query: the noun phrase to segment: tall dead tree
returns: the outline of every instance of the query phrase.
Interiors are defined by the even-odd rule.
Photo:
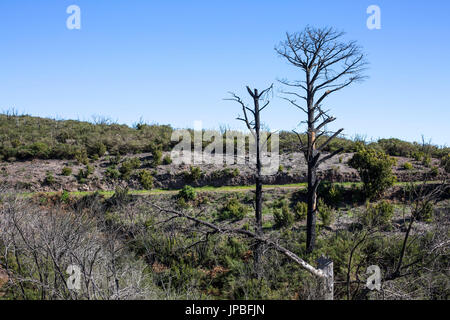
[[[316,235],[315,233],[317,202],[317,191],[320,181],[317,176],[318,165],[340,153],[342,149],[337,150],[321,157],[322,153],[332,140],[344,130],[342,128],[334,132],[327,131],[326,126],[336,120],[322,105],[329,95],[365,78],[363,72],[366,66],[365,56],[361,49],[354,41],[342,42],[343,33],[330,28],[317,28],[307,27],[303,32],[291,34],[287,33],[287,39],[274,49],[280,56],[286,59],[288,63],[300,69],[305,78],[298,81],[279,80],[283,84],[292,90],[283,91],[283,98],[307,114],[307,120],[301,122],[307,126],[305,142],[299,133],[295,131],[299,139],[301,149],[304,154],[308,168],[308,191],[307,200],[308,204],[307,221],[307,251],[311,253],[314,249]]]
[[[247,86],[247,90],[253,101],[253,108],[248,107],[240,97],[233,93],[229,93],[233,97],[225,100],[235,101],[241,105],[243,113],[242,117],[238,116],[237,120],[243,121],[254,138],[256,146],[256,178],[255,201],[256,234],[259,236],[263,236],[262,223],[262,161],[262,147],[268,140],[270,136],[265,139],[265,141],[262,141],[261,128],[261,120],[260,113],[269,105],[270,101],[265,99],[266,95],[272,90],[272,86],[260,92],[256,89],[253,90]],[[255,270],[258,277],[261,277],[261,265],[260,261],[262,256],[262,248],[261,243],[257,243],[255,251]],[[264,102],[262,106],[260,102]],[[251,118],[249,117],[249,113],[251,114]]]

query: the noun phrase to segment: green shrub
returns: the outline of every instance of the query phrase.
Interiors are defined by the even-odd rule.
[[[99,141],[96,141],[92,142],[88,142],[87,146],[86,147],[88,156],[92,158],[96,156],[97,158],[101,157],[106,153],[107,149],[105,145],[101,142]]]
[[[284,169],[284,166],[283,165],[279,165],[278,172],[279,173],[283,173]]]
[[[185,200],[186,201],[191,201],[195,200],[197,196],[196,192],[194,188],[188,185],[185,185],[178,193],[178,198],[181,198]]]
[[[64,203],[68,203],[70,200],[70,193],[68,191],[64,190],[61,195],[60,200],[60,201]]]
[[[55,183],[55,179],[52,172],[48,171],[46,172],[46,176],[44,180],[44,183],[48,185],[51,185]]]
[[[384,193],[386,189],[390,187],[395,183],[396,179],[392,172],[392,166],[396,163],[395,159],[391,158],[382,151],[378,151],[372,148],[359,145],[358,151],[357,151],[349,162],[349,165],[357,170],[361,178],[365,195],[370,199],[379,196]]]
[[[119,178],[121,174],[119,170],[118,170],[113,166],[111,166],[107,168],[105,172],[105,176],[110,179],[115,180]]]
[[[151,164],[150,164],[152,168],[156,168],[157,166],[161,165],[162,161],[162,151],[160,149],[156,149],[151,153],[153,154],[153,158]]]
[[[180,197],[180,198],[177,199],[177,207],[181,209],[185,209],[189,207],[189,205],[186,201],[185,199]]]
[[[418,162],[422,161],[422,160],[424,157],[424,153],[419,151],[417,151],[413,153],[412,156],[414,159],[414,160]]]
[[[329,226],[334,222],[334,218],[335,214],[333,209],[330,206],[326,205],[323,199],[319,199],[317,207],[317,212],[323,226]]]
[[[85,169],[80,169],[76,177],[79,183],[85,183],[87,178],[89,177],[89,175],[93,173],[93,167],[89,165],[87,165]]]
[[[77,150],[75,154],[75,158],[79,164],[87,165],[89,161],[86,150],[82,149],[83,150]]]
[[[293,214],[287,209],[285,208],[277,208],[273,209],[273,214],[275,225],[280,228],[281,227],[289,228],[294,222],[295,218]]]
[[[68,167],[64,167],[62,170],[62,175],[65,176],[70,176],[72,173],[72,168]]]
[[[153,187],[153,179],[154,181],[152,174],[147,170],[142,170],[139,174],[139,179],[142,186],[145,190],[151,190]]]
[[[404,170],[408,170],[408,171],[413,169],[413,165],[411,163],[407,162],[406,161],[403,165]]]
[[[166,155],[163,159],[163,164],[166,165],[170,165],[172,162],[172,160],[170,156],[168,155]]]
[[[191,166],[190,169],[190,171],[185,171],[183,174],[186,181],[191,182],[195,182],[197,181],[204,176],[204,174],[200,168]]]
[[[450,173],[450,154],[447,155],[443,157],[442,156],[441,163],[441,167],[445,169],[444,170],[448,173]]]
[[[294,206],[294,211],[295,219],[299,221],[306,219],[307,215],[307,203],[298,201]]]
[[[366,210],[361,214],[360,219],[362,224],[368,227],[377,227],[386,228],[391,226],[393,216],[394,212],[394,206],[390,202],[386,201],[381,201],[376,204],[372,204],[368,202],[366,204]]]
[[[219,218],[223,220],[227,220],[229,219],[236,220],[240,220],[244,218],[248,210],[246,206],[240,203],[236,198],[231,198],[225,205],[221,210],[219,214]]]
[[[131,158],[124,161],[121,165],[119,169],[119,171],[121,174],[121,178],[124,180],[128,180],[131,176],[133,170],[137,169],[141,166],[141,162],[139,158],[135,157],[136,158]]]
[[[438,176],[439,174],[439,168],[437,166],[433,166],[430,171],[430,175],[434,178]]]
[[[430,167],[431,165],[431,156],[429,155],[425,155],[422,161],[422,164],[427,167]]]
[[[324,200],[327,204],[335,206],[339,205],[343,200],[344,187],[340,185],[332,183],[328,181],[323,181],[325,182],[320,183],[318,189],[318,196]]]

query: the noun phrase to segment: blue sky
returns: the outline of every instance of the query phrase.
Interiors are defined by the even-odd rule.
[[[337,1],[243,1],[212,1],[90,0],[1,0],[0,5],[0,110],[14,108],[32,115],[88,120],[94,115],[103,115],[130,125],[142,118],[151,123],[171,124],[175,127],[192,127],[195,120],[202,120],[205,128],[217,128],[222,124],[238,129],[243,127],[235,118],[239,113],[239,106],[224,100],[229,90],[245,96],[244,86],[263,88],[273,83],[278,87],[277,78],[301,79],[304,75],[275,55],[274,48],[284,37],[286,31],[301,31],[307,24],[318,27],[332,26],[347,32],[346,39],[358,41],[368,55],[370,66],[367,81],[344,90],[329,98],[326,105],[338,119],[334,127],[343,127],[349,137],[359,134],[371,139],[383,137],[396,137],[411,141],[419,141],[422,134],[436,144],[450,144],[450,100],[448,96],[450,85],[450,22],[448,18],[450,2],[446,0],[414,1],[349,0]],[[264,114],[264,121],[270,128],[291,130],[304,118],[303,114],[275,95],[271,106]],[[73,3],[81,8],[81,30],[67,30],[66,25],[66,8]],[[381,8],[381,30],[367,30],[367,6],[375,4]]]

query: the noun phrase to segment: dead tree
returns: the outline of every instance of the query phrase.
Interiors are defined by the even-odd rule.
[[[283,98],[307,114],[307,120],[301,123],[307,126],[305,142],[300,134],[295,131],[299,139],[301,149],[306,159],[308,170],[308,190],[307,201],[308,205],[307,220],[307,251],[311,253],[314,249],[316,236],[315,232],[317,203],[317,191],[320,181],[317,176],[317,170],[320,164],[338,154],[343,150],[341,148],[322,157],[322,153],[332,140],[341,133],[343,129],[332,132],[326,130],[327,125],[336,120],[323,106],[323,102],[331,94],[347,87],[353,83],[365,79],[363,72],[366,66],[365,57],[360,48],[354,41],[348,42],[342,42],[343,32],[336,31],[332,28],[319,29],[308,27],[302,32],[286,35],[287,39],[276,48],[277,53],[291,64],[301,70],[305,80],[297,81],[280,80],[281,83],[292,90],[283,91]]]
[[[261,147],[268,142],[270,136],[263,141],[261,139],[261,120],[260,113],[269,105],[270,101],[265,101],[263,106],[261,106],[260,102],[265,100],[266,95],[272,90],[272,86],[260,92],[256,89],[253,90],[247,86],[247,90],[253,101],[253,108],[248,107],[239,96],[233,93],[230,93],[233,97],[225,100],[235,101],[241,105],[243,113],[243,117],[239,117],[236,119],[244,122],[255,140],[256,148],[256,179],[255,202],[256,234],[261,237],[263,233],[262,226],[262,166],[262,160]],[[255,268],[257,276],[261,277],[261,265],[262,247],[258,243],[255,250]],[[252,116],[252,119],[248,117],[249,112]]]

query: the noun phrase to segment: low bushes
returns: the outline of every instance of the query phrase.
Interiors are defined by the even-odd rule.
[[[395,183],[396,177],[392,172],[392,166],[397,162],[383,152],[369,147],[360,146],[357,151],[349,162],[349,165],[357,170],[363,183],[363,188],[366,196],[370,199],[380,196],[390,187]]]
[[[139,180],[142,186],[145,190],[151,190],[153,187],[153,179],[154,181],[152,174],[147,170],[143,170],[139,172]]]
[[[219,218],[223,220],[242,220],[245,216],[248,211],[247,207],[239,202],[236,198],[231,198],[220,211],[219,214]]]
[[[372,204],[368,202],[366,204],[366,210],[360,214],[360,222],[364,225],[370,228],[375,227],[388,228],[391,226],[392,220],[394,213],[394,206],[390,202],[386,201],[382,201],[376,204]]]

